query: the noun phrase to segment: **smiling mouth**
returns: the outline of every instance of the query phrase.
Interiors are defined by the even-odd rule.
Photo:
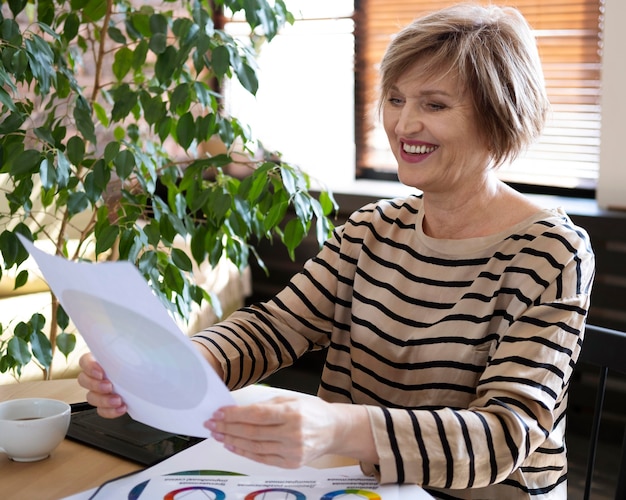
[[[410,145],[406,143],[402,143],[402,149],[405,153],[418,155],[423,154],[428,154],[434,152],[439,147],[437,146],[415,145]]]

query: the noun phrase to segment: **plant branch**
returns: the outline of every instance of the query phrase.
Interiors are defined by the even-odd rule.
[[[96,68],[94,78],[94,85],[92,91],[91,102],[95,101],[100,90],[100,82],[102,71],[103,63],[106,51],[106,46],[107,32],[113,9],[113,0],[107,0],[106,14],[105,14],[100,35],[99,48],[98,54],[96,58]]]
[[[58,325],[57,321],[59,304],[58,300],[54,293],[50,290],[51,302],[51,310],[50,331],[49,338],[51,346],[51,363],[48,369],[44,368],[44,377],[47,381],[51,378],[52,374],[52,366],[54,355],[56,351],[56,339],[58,335]]]
[[[75,250],[74,255],[69,258],[73,261],[78,259],[83,244],[86,240],[88,236],[92,233],[95,222],[97,215],[97,211],[93,210],[89,222],[83,229],[78,239],[78,243]]]

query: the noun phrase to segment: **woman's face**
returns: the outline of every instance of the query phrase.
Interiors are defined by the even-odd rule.
[[[383,106],[383,123],[393,153],[398,163],[398,174],[400,181],[407,185],[415,187],[425,192],[449,193],[459,189],[466,189],[473,184],[482,182],[490,164],[490,156],[487,144],[479,129],[470,93],[459,85],[453,72],[441,77],[426,78],[421,74],[419,62],[409,68],[392,87]]]

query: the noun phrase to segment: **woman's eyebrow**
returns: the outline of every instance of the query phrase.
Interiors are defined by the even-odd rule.
[[[437,89],[434,89],[430,90],[425,90],[420,92],[421,95],[428,96],[438,95],[448,97],[453,97],[451,96],[453,95],[446,91]]]
[[[452,94],[444,90],[438,89],[427,89],[425,90],[421,90],[419,93],[420,96],[424,96],[428,97],[433,96],[437,96],[452,97]],[[395,84],[390,87],[390,92],[394,92],[403,93]]]

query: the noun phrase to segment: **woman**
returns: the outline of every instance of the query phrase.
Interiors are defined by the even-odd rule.
[[[233,452],[270,464],[294,468],[324,454],[335,453],[359,459],[365,472],[377,475],[381,482],[418,483],[440,498],[566,498],[565,414],[568,383],[580,349],[595,264],[588,237],[560,210],[542,208],[498,180],[495,169],[513,158],[541,132],[548,106],[536,46],[529,27],[516,9],[459,5],[416,20],[393,40],[382,62],[381,114],[402,182],[420,190],[422,194],[370,204],[355,213],[274,299],[242,310],[193,338],[210,364],[232,389],[256,382],[310,350],[328,348],[317,401],[280,399],[247,407],[227,407],[216,412],[205,424]],[[125,406],[93,358],[83,357],[80,383],[89,390],[88,399],[106,417],[125,413]]]

